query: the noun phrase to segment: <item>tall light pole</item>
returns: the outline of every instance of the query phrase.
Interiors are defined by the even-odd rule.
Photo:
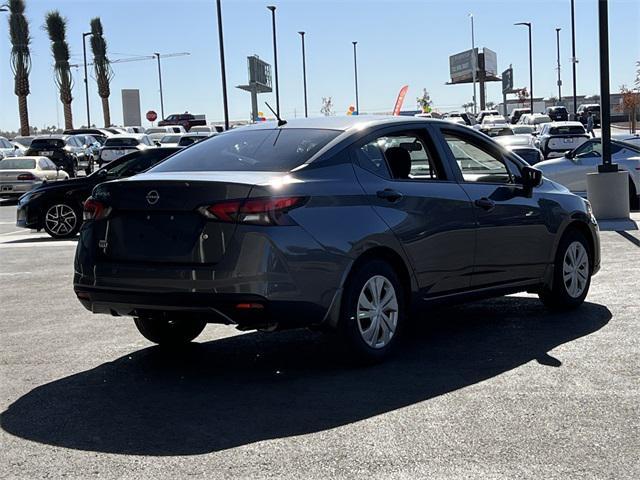
[[[86,37],[93,34],[90,32],[85,32],[82,34],[83,44],[84,70],[84,76],[85,92],[86,102],[87,124],[87,128],[91,128],[90,114],[89,97],[88,80],[87,65],[86,42]]]
[[[306,71],[306,64],[305,41],[305,36],[304,38],[305,32],[303,31],[298,31],[301,37],[302,49],[302,55],[303,77],[304,103],[305,117],[308,117],[307,90]]]
[[[533,83],[533,79],[532,56],[532,28],[531,30],[532,24],[529,22],[518,22],[513,25],[519,25],[528,27],[529,49],[529,65],[530,87],[530,107],[531,113],[534,113],[534,106]]]
[[[359,104],[358,87],[358,80],[357,57],[357,41],[352,42],[353,46],[354,68],[355,93],[356,109],[357,114],[360,114]]]
[[[612,164],[611,153],[611,133],[610,110],[609,46],[608,31],[608,0],[599,0],[598,4],[599,30],[599,42],[600,80],[601,128],[602,164],[599,168],[599,172],[607,172],[618,171],[618,165]]]
[[[572,66],[573,88],[573,108],[574,120],[576,119],[577,113],[577,96],[576,77],[577,79],[576,66],[578,62],[576,56],[575,28],[575,7],[574,0],[571,0],[571,19],[572,41]]]
[[[276,6],[268,6],[267,8],[271,11],[272,15],[273,46],[274,54],[274,61],[275,83],[276,108],[276,112],[280,117],[279,91],[278,72],[277,50],[276,33],[276,19],[275,14]]]
[[[223,31],[222,23],[221,0],[217,0],[217,19],[219,43],[219,47],[221,68],[222,89],[223,101],[223,107],[225,123],[225,130],[229,130],[230,126],[229,120],[226,75],[225,56],[224,52]]]
[[[560,34],[561,28],[556,28],[557,40],[557,75],[558,97],[558,103],[562,105],[562,97],[561,88],[562,84],[561,75],[560,52]]]
[[[474,18],[472,13],[469,14],[471,25],[471,34],[472,56],[472,70],[473,92],[473,113],[476,114],[477,112],[476,87],[476,82],[477,58],[475,52],[474,22]]]
[[[159,84],[161,111],[161,117],[163,121],[165,117],[164,114],[163,93],[162,81],[161,64],[160,58],[161,54],[159,53],[154,53],[154,54],[157,58],[158,74]]]

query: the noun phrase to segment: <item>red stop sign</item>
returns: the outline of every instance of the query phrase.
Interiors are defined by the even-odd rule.
[[[157,118],[157,114],[155,111],[151,110],[146,113],[146,119],[151,122],[155,121]]]

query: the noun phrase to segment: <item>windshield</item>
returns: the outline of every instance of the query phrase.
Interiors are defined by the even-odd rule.
[[[288,171],[303,164],[328,143],[342,132],[334,130],[306,129],[243,129],[222,134],[184,150],[152,170],[154,172],[204,171]]]
[[[19,169],[35,169],[36,165],[35,159],[5,159],[0,162],[0,169],[4,170]]]
[[[551,122],[551,118],[550,117],[545,115],[546,116],[542,116],[534,117],[533,119],[533,123],[534,125],[538,125],[544,123],[549,123]]]
[[[150,128],[145,131],[146,134],[161,133],[166,133],[167,131],[167,129],[163,128]]]
[[[537,163],[541,160],[539,151],[536,149],[529,148],[525,149],[513,149],[512,151],[527,162],[529,165],[533,165]]]
[[[534,130],[534,128],[530,126],[525,125],[521,125],[515,126],[517,125],[512,125],[511,128],[514,134],[532,134]]]
[[[572,126],[559,126],[553,127],[549,129],[549,134],[554,135],[574,135],[585,134],[585,130],[583,126],[575,125],[576,126],[570,125]]]
[[[64,148],[65,144],[64,140],[57,138],[43,138],[37,139],[36,137],[31,144],[31,148],[35,149],[40,148]]]

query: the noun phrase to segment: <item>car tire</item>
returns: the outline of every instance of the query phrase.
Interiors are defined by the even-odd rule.
[[[134,322],[139,332],[148,340],[162,346],[179,346],[187,344],[199,336],[206,326],[206,321],[194,319],[176,319],[170,316],[164,315],[156,316],[143,316],[134,318]]]
[[[395,270],[384,260],[372,260],[354,270],[346,283],[341,304],[341,314],[338,330],[346,355],[356,362],[368,364],[380,362],[390,356],[395,350],[400,340],[405,322],[405,299],[403,287]]]
[[[570,229],[562,238],[558,247],[554,264],[553,284],[551,288],[545,286],[539,293],[540,298],[547,308],[558,311],[564,311],[576,308],[582,304],[588,293],[591,279],[593,256],[586,238],[582,233],[575,229]]]
[[[57,239],[70,238],[76,236],[83,222],[81,209],[66,202],[62,202],[52,204],[45,209],[44,216],[43,225],[46,232],[52,237]]]

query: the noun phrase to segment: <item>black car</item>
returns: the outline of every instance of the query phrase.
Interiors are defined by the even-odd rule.
[[[84,137],[80,137],[75,135],[48,135],[44,136],[39,136],[33,139],[29,147],[25,153],[26,156],[39,156],[46,157],[55,163],[57,167],[66,171],[70,177],[75,177],[79,166],[88,166],[90,162],[91,156],[88,149],[84,145]]]
[[[82,210],[84,202],[90,195],[93,188],[100,183],[111,180],[128,177],[146,170],[180,149],[176,148],[158,148],[132,153],[112,162],[90,175],[65,181],[59,181],[46,184],[28,192],[19,199],[16,226],[38,230],[44,229],[48,234],[55,238],[67,238],[75,236],[79,230],[82,223]]]
[[[567,108],[563,106],[553,106],[546,109],[546,114],[550,117],[552,121],[569,121],[569,114]]]
[[[241,329],[274,330],[307,326],[337,332],[349,351],[366,360],[381,360],[397,346],[410,311],[428,304],[526,291],[537,292],[548,308],[573,309],[584,301],[592,276],[600,267],[599,233],[588,202],[552,181],[486,136],[463,125],[414,117],[344,116],[261,123],[228,132],[190,146],[142,174],[96,186],[84,207],[85,218],[75,256],[74,289],[79,300],[90,312],[132,317],[143,337],[162,345],[185,344],[198,336],[208,322],[234,325]]]

